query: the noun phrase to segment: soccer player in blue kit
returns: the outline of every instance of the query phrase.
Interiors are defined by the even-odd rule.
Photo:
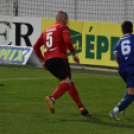
[[[122,100],[117,107],[114,108],[109,114],[113,119],[118,121],[121,119],[118,117],[118,113],[121,111],[125,110],[134,100],[134,35],[132,34],[133,30],[133,26],[132,22],[128,21],[124,21],[121,26],[122,32],[124,36],[123,38],[122,38],[115,44],[114,49],[114,53],[116,62],[119,64],[119,73],[120,75],[126,83],[127,91],[124,98]]]

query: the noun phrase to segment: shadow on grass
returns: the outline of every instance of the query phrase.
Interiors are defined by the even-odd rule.
[[[87,116],[83,116],[86,118],[82,119],[76,120],[78,119],[74,120],[60,119],[58,119],[62,122],[67,122],[72,121],[81,122],[85,122],[94,124],[99,125],[110,126],[114,127],[127,128],[132,128],[133,130],[134,126],[132,125],[130,125],[123,122],[117,121],[112,120],[114,121],[112,122],[104,121],[100,119],[101,118],[94,116],[96,115],[92,116],[94,115],[91,115]]]
[[[62,114],[63,113],[57,114],[48,114],[47,112],[47,114],[38,112],[34,113],[36,112],[24,111],[14,111],[0,110],[0,114],[3,113],[17,114],[21,116],[22,115],[26,115],[24,116],[28,115],[28,116],[30,115],[35,117],[39,120],[36,120],[41,122],[41,121],[49,123],[64,122],[75,122],[88,123],[98,125],[109,126],[123,128],[127,128],[134,129],[134,126],[129,124],[132,122],[134,122],[134,118],[129,116],[128,118],[127,116],[127,120],[123,121],[115,121],[111,119],[113,118],[109,119],[111,118],[107,115],[95,115],[83,116],[83,118],[81,114],[64,114],[66,113]],[[60,116],[62,119],[59,118],[59,115],[62,115]],[[68,117],[69,115],[69,119]],[[30,120],[29,121],[30,123]]]

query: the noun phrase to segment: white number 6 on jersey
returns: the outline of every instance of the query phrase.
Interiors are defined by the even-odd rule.
[[[123,55],[126,55],[130,53],[131,51],[131,46],[128,44],[131,44],[130,40],[126,40],[122,42],[121,45],[121,51]]]
[[[46,45],[48,48],[52,47],[52,32],[48,32],[50,33],[47,33],[46,38]]]

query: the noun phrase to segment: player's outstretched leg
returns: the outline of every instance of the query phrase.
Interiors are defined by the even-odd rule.
[[[82,115],[88,115],[89,114],[88,111],[83,105],[81,101],[78,93],[76,87],[75,89],[75,84],[73,83],[71,83],[71,86],[69,90],[68,91],[69,95],[70,95],[77,105],[79,109],[79,111],[80,111]]]
[[[134,100],[134,95],[127,95],[126,99],[125,97],[124,100],[119,104],[118,109],[119,107],[119,112],[127,108]]]
[[[52,95],[50,96],[52,97],[56,100],[58,98],[64,94],[64,93],[70,89],[70,84],[68,83],[61,83],[56,89]]]
[[[117,113],[127,108],[134,100],[134,95],[127,95],[125,99],[124,97],[124,99],[119,105],[119,106],[114,108],[114,109],[108,114],[116,120],[120,120],[117,118]]]
[[[118,104],[118,107],[122,101],[126,98],[128,94],[128,90],[127,90],[125,95],[124,96]],[[120,112],[123,114],[125,114],[125,109]]]
[[[61,96],[68,90],[70,89],[70,85],[67,83],[61,83],[56,89],[52,95],[50,96],[52,97],[48,96],[46,97],[45,100],[49,107],[49,110],[52,112],[50,113],[55,113],[54,104],[55,100]]]

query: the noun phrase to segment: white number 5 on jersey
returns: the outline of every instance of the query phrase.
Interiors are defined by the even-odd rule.
[[[124,56],[130,53],[131,51],[131,46],[128,44],[131,44],[130,40],[124,40],[121,44],[121,51]]]
[[[53,44],[52,39],[52,32],[50,32],[46,34],[46,45],[48,48],[52,47],[52,42]]]

